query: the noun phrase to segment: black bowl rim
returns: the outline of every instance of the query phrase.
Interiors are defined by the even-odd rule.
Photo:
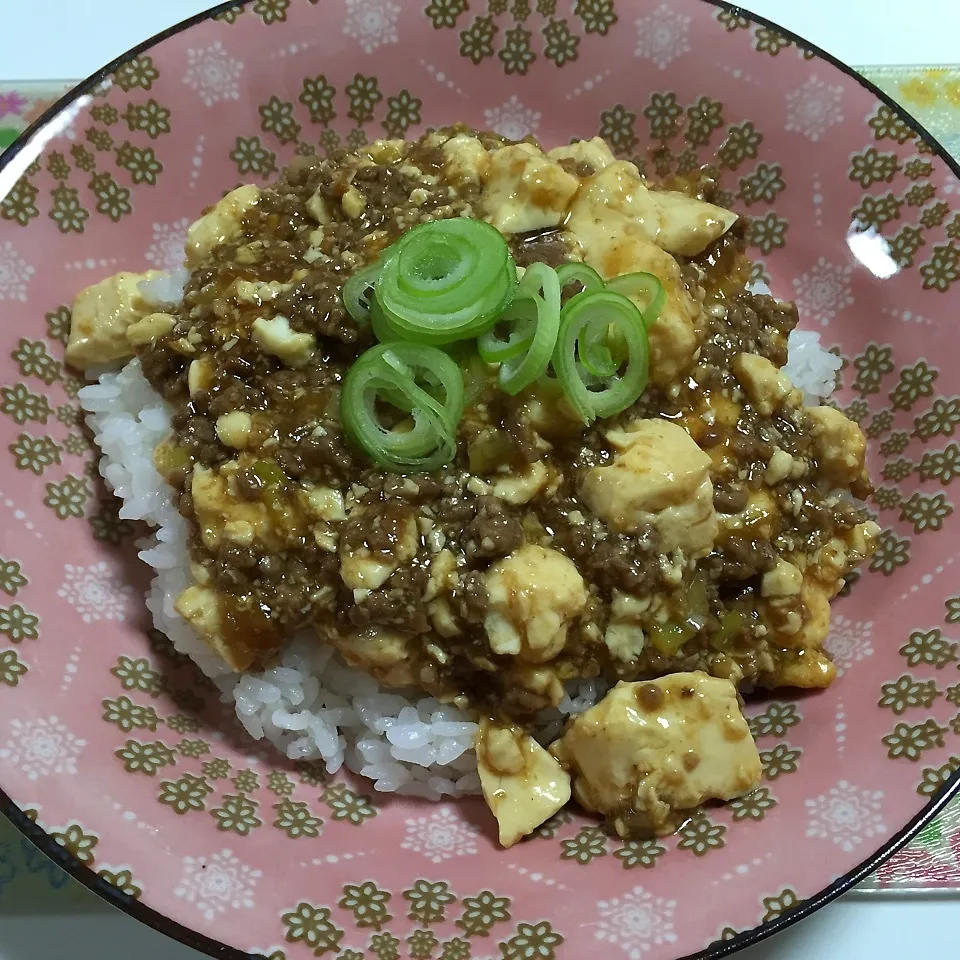
[[[0,787],[0,812],[37,848],[70,875],[109,904],[168,937],[218,960],[249,960],[251,955],[189,928],[119,890],[73,856],[39,826]],[[764,940],[802,920],[850,890],[901,849],[948,805],[955,795],[960,795],[960,770],[956,771],[926,805],[897,833],[869,857],[814,896],[801,902],[796,908],[766,923],[738,933],[729,940],[719,940],[700,951],[677,960],[718,960]],[[122,54],[67,92],[26,129],[0,156],[0,171],[7,167],[38,131],[52,119],[136,56],[172,37],[229,10],[244,6],[252,0],[227,0],[162,31]],[[849,66],[816,45],[772,21],[724,0],[699,0],[773,30],[830,64],[900,115],[960,181],[960,165],[931,133],[897,102]]]

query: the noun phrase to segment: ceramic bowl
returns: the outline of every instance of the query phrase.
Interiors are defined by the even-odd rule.
[[[707,0],[324,0],[254,0],[212,11],[127,54],[69,94],[4,155],[0,169],[0,510],[0,779],[2,808],[33,841],[76,877],[131,914],[217,957],[439,958],[443,960],[718,957],[781,927],[842,892],[897,848],[948,799],[960,760],[959,594],[953,481],[960,473],[960,359],[955,346],[960,297],[959,171],[933,140],[850,70],[774,27]],[[588,819],[564,812],[508,853],[499,849],[480,801],[433,804],[376,795],[368,784],[296,766],[243,736],[207,685],[149,629],[133,529],[102,485],[75,398],[82,383],[61,363],[73,295],[118,269],[170,268],[180,261],[185,228],[204,206],[240,182],[266,183],[293,154],[406,134],[457,120],[550,144],[599,134],[653,176],[718,165],[725,202],[747,215],[755,271],[846,359],[838,403],[867,430],[877,491],[869,506],[883,527],[879,551],[835,611],[829,644],[841,676],[827,692],[796,698],[781,694],[751,709],[767,778],[743,800],[697,814],[678,834],[654,841],[621,843]]]

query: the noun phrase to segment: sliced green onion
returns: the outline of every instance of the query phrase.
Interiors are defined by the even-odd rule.
[[[478,338],[478,353],[486,363],[500,363],[515,357],[523,352],[533,338],[533,331],[529,315],[514,310],[518,303],[518,298],[515,298],[508,310],[497,324],[488,330]],[[498,329],[507,319],[507,314],[513,314],[514,327],[508,331],[506,339],[500,337]]]
[[[559,329],[561,282],[557,271],[543,263],[533,263],[526,270],[520,282],[515,300],[507,310],[505,317],[514,313],[521,322],[520,330],[526,329],[531,332],[524,338],[524,353],[505,358],[498,373],[498,385],[508,394],[515,395],[530,385],[546,372],[555,346]]]
[[[559,282],[553,269],[538,262],[528,267],[518,286],[514,299],[497,322],[478,338],[478,347],[481,358],[488,363],[501,363],[514,358],[523,353],[534,339],[539,311],[531,309],[530,298],[546,299],[548,293],[550,303],[556,302],[557,322],[559,318]],[[508,327],[507,339],[503,339],[498,331],[503,325]],[[524,305],[519,304],[520,299],[526,301]]]
[[[516,288],[516,268],[504,238],[495,228],[482,221],[460,217],[430,222],[411,229],[384,253],[375,291],[387,325],[400,337],[409,341],[439,345],[477,336],[494,324],[511,300]]]
[[[539,262],[528,265],[519,283],[518,292],[529,291],[538,295],[549,303],[556,302],[559,308],[561,284],[558,272],[546,264]]]
[[[253,472],[263,485],[267,487],[275,486],[279,487],[285,485],[288,479],[286,474],[276,461],[272,459],[256,460],[253,465]]]
[[[544,263],[534,263],[528,267],[517,288],[516,295],[497,325],[480,336],[478,343],[480,357],[487,362],[501,364],[498,374],[498,384],[503,391],[514,396],[532,383],[547,370],[556,340],[560,315],[560,282],[556,271]],[[508,337],[504,339],[498,335],[498,328],[505,325],[509,329]]]
[[[480,356],[478,352],[474,352],[465,362],[460,364],[464,379],[465,389],[465,406],[472,406],[481,398],[493,382],[488,366]]]
[[[636,303],[648,327],[657,321],[666,301],[666,292],[661,282],[655,275],[645,272],[636,272],[619,276],[607,282],[606,288],[630,298]]]
[[[663,624],[656,623],[652,626],[649,634],[652,646],[663,656],[668,657],[675,656],[685,644],[689,640],[698,632],[696,628],[686,623],[668,622]]]
[[[368,322],[370,318],[374,286],[381,269],[380,263],[376,262],[365,267],[358,271],[349,278],[343,288],[342,295],[345,308],[352,318],[360,322]]]
[[[425,347],[398,341],[390,344],[379,354],[383,362],[399,376],[410,380],[417,390],[422,390],[437,407],[439,412],[454,431],[462,416],[464,408],[464,386],[462,372],[457,363],[444,351],[437,348]]]
[[[610,325],[606,331],[606,341],[594,343],[591,348],[582,352],[579,361],[586,372],[590,374],[589,385],[594,385],[614,375],[624,359],[623,354],[622,339],[618,334],[615,325]],[[586,383],[589,378],[583,378]]]
[[[452,343],[443,345],[441,348],[458,366],[463,371],[466,367],[477,354],[477,345],[475,341],[457,341]]]
[[[518,295],[508,312],[520,309],[528,311],[534,325],[534,334],[525,344],[526,352],[503,362],[498,373],[498,385],[508,394],[515,395],[530,385],[545,373],[550,362],[557,339],[560,320],[559,302],[548,303],[544,298],[536,295]]]
[[[401,339],[396,332],[392,330],[387,322],[375,294],[370,301],[370,322],[372,331],[379,342],[384,343],[393,342]]]
[[[582,292],[597,292],[604,289],[604,282],[597,271],[586,264],[577,262],[572,262],[561,265],[556,272],[562,289],[571,283],[577,282],[582,286]]]
[[[639,309],[630,299],[613,291],[605,291],[579,294],[566,303],[560,315],[560,327],[552,363],[558,379],[572,407],[586,424],[598,418],[611,416],[625,409],[637,400],[647,385],[649,372],[649,346],[644,321]]]
[[[340,400],[341,420],[348,435],[382,468],[398,472],[431,471],[449,463],[456,454],[456,428],[463,411],[464,397],[463,379],[457,364],[441,350],[432,347],[401,342],[376,345],[362,354],[349,370],[344,381]],[[378,400],[388,403],[409,416],[413,422],[412,430],[402,430],[383,426],[377,407]]]

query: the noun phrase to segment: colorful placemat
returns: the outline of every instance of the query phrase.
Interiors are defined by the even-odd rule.
[[[5,916],[45,913],[59,914],[109,909],[32,846],[14,827],[0,817],[0,920]],[[909,892],[919,893],[948,892],[960,893],[960,801],[955,802],[942,816],[925,828],[912,843],[860,885],[854,893]],[[861,73],[904,106],[960,161],[960,67],[858,67]],[[0,151],[6,149],[24,129],[70,88],[71,82],[51,81],[26,83],[0,82]]]

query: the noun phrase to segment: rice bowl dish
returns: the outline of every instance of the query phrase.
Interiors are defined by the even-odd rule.
[[[117,908],[194,948],[219,957],[402,956],[723,956],[787,927],[861,882],[890,889],[917,873],[943,884],[953,864],[946,843],[898,849],[942,811],[957,788],[956,403],[960,370],[951,353],[959,167],[881,90],[777,26],[705,0],[586,2],[403,5],[253,1],[175,27],[79,86],[0,157],[0,296],[7,321],[0,424],[7,452],[0,575],[0,810],[38,849]],[[554,227],[497,221],[482,167],[500,149],[538,170],[523,186],[575,189]],[[427,135],[467,138],[482,179],[466,190],[415,150]],[[681,250],[674,205],[704,214],[701,252]],[[100,357],[67,349],[73,324]],[[236,715],[242,684],[250,735]]]
[[[101,474],[124,504],[119,516],[154,528],[139,556],[156,571],[147,601],[156,628],[215,681],[248,733],[296,760],[321,759],[331,774],[345,766],[382,790],[433,799],[483,791],[509,846],[554,814],[572,795],[627,836],[671,831],[703,800],[739,797],[759,784],[760,761],[738,704],[738,689],[828,686],[836,672],[824,648],[831,599],[874,548],[879,527],[855,504],[872,490],[864,465],[866,443],[858,425],[827,405],[841,361],[796,325],[796,309],[748,288],[750,272],[738,216],[713,204],[710,169],[673,184],[652,184],[598,138],[552,149],[452,127],[411,142],[380,141],[360,150],[298,160],[271,189],[243,186],[229,193],[190,228],[185,266],[172,273],[121,274],[80,294],[75,305],[67,361],[101,376],[79,395],[102,453]],[[397,400],[393,377],[404,343],[415,344],[421,371],[401,370],[425,399]],[[378,362],[382,396],[351,400],[351,376]],[[447,303],[480,268],[472,302]],[[457,387],[431,380],[448,363]],[[409,456],[422,426],[431,437]],[[608,751],[592,769],[598,741]],[[421,292],[403,299],[406,280]],[[428,294],[445,305],[432,315]]]

